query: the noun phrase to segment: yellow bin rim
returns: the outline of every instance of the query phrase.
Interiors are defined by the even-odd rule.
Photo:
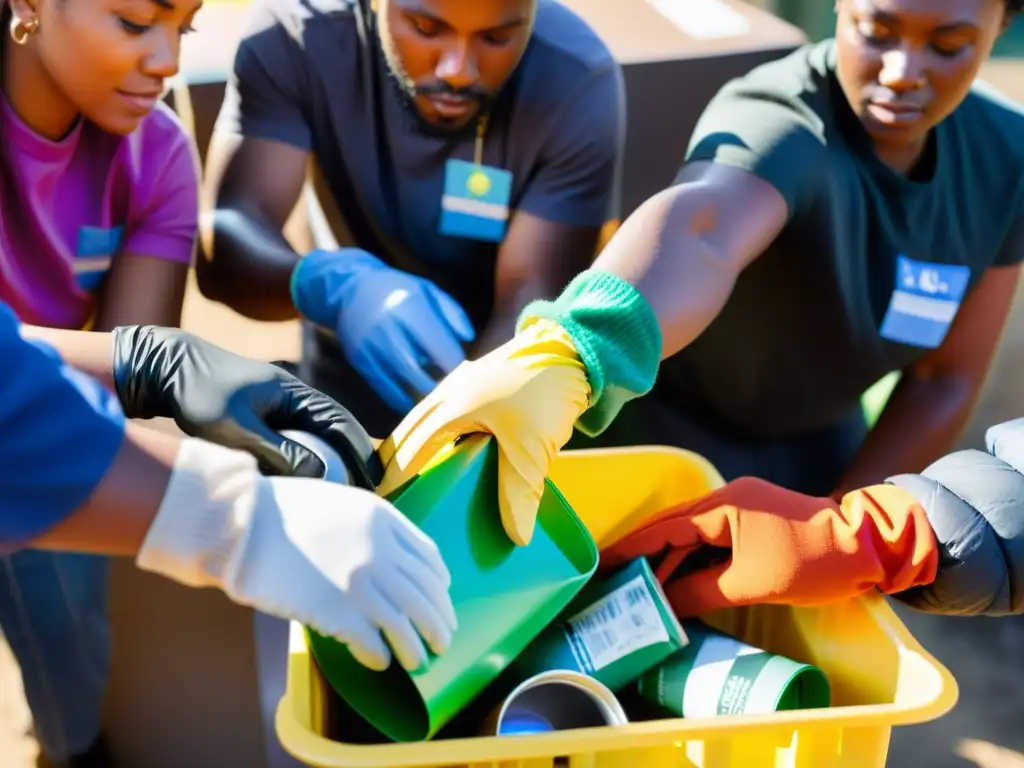
[[[811,647],[862,630],[863,653],[873,652],[867,643],[884,652],[894,677],[886,683],[892,701],[835,706],[825,709],[780,712],[768,715],[735,715],[695,719],[669,718],[626,725],[511,737],[481,737],[406,744],[354,745],[337,742],[323,736],[329,691],[312,659],[300,624],[291,624],[286,692],[277,708],[275,722],[280,744],[301,763],[324,768],[418,768],[550,758],[561,755],[678,748],[687,743],[742,739],[745,748],[761,739],[777,744],[781,733],[796,732],[798,752],[802,735],[826,733],[838,740],[843,729],[857,729],[854,740],[875,733],[881,754],[859,762],[857,768],[884,767],[890,727],[933,721],[950,711],[958,701],[958,686],[952,674],[920,645],[880,594],[873,593],[848,602],[817,609],[760,606],[703,618],[720,629],[741,636],[753,626],[769,626],[783,615],[810,636]],[[702,457],[689,451],[657,446],[562,451],[549,475],[602,547],[650,515],[723,485],[721,475]],[[756,768],[762,766],[739,758],[726,764]],[[815,761],[816,768],[854,763]],[[612,497],[622,507],[607,515]],[[644,768],[662,768],[648,758]],[[664,766],[679,764],[667,759]],[[829,648],[817,649],[828,656]]]

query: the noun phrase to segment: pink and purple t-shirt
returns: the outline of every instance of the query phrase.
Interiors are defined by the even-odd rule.
[[[0,300],[10,305],[23,323],[78,330],[88,324],[94,308],[94,293],[115,259],[142,256],[188,264],[191,260],[196,236],[198,214],[198,163],[192,143],[174,113],[162,103],[128,136],[114,136],[83,120],[61,142],[44,139],[27,127],[2,97],[3,173],[6,178],[0,189]]]

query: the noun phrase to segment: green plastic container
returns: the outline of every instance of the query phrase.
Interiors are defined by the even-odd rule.
[[[595,572],[599,553],[592,537],[554,486],[548,483],[541,501],[535,532],[530,545],[517,548],[504,533],[498,508],[496,447],[488,436],[473,436],[460,443],[446,458],[388,497],[394,505],[436,542],[452,575],[451,595],[459,625],[450,649],[440,657],[432,657],[424,668],[409,675],[395,660],[387,671],[377,673],[360,665],[342,644],[306,629],[313,655],[328,684],[353,709],[381,733],[394,741],[409,742],[431,738],[486,688],[571,601]]]

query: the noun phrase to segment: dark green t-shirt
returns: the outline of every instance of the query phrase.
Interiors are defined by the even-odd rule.
[[[668,442],[703,453],[729,476],[751,472],[793,483],[791,472],[731,458],[726,446],[801,446],[783,453],[815,455],[836,451],[829,474],[851,457],[860,438],[839,427],[857,422],[861,394],[884,374],[909,366],[939,346],[964,297],[989,267],[1016,264],[1024,255],[1024,115],[1016,106],[980,84],[954,113],[935,129],[930,145],[931,175],[925,180],[913,180],[893,172],[878,159],[834,77],[835,57],[832,40],[805,47],[726,85],[707,106],[691,140],[688,161],[713,161],[746,169],[777,187],[789,206],[789,223],[771,247],[743,271],[723,312],[691,346],[665,361],[653,394],[626,408],[602,443]],[[773,458],[769,465],[801,463],[801,456]]]

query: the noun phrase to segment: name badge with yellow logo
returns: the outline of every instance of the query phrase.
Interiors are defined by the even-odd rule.
[[[508,219],[513,174],[507,170],[455,159],[447,161],[439,231],[443,235],[484,241],[499,242],[504,238]]]

